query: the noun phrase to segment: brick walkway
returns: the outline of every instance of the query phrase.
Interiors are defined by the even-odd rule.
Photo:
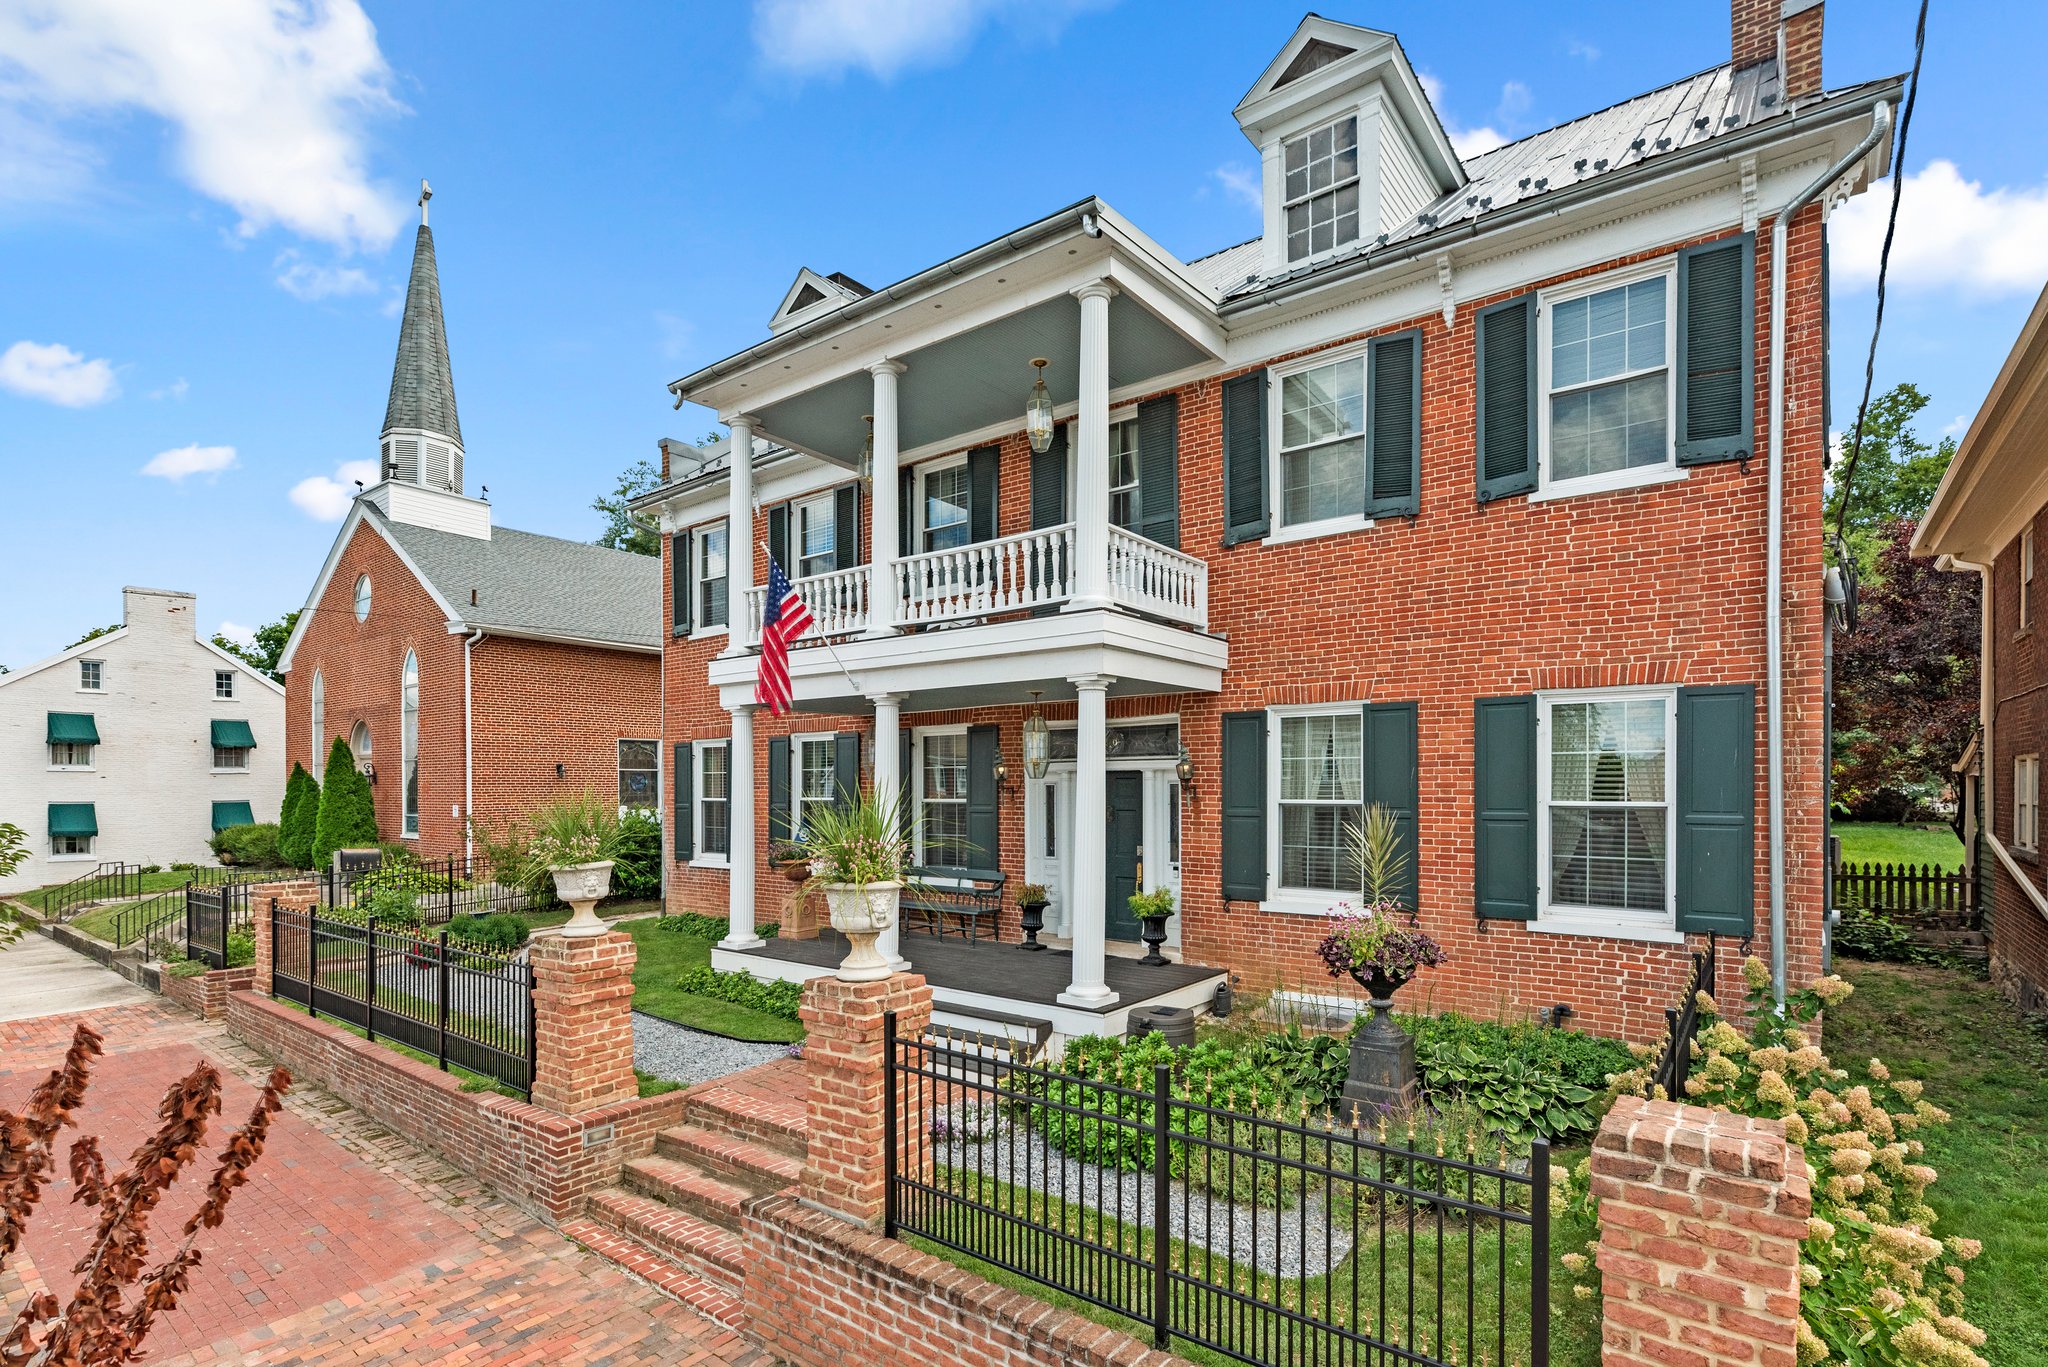
[[[309,1089],[291,1095],[261,1162],[232,1204],[228,1226],[201,1241],[207,1255],[182,1306],[156,1326],[146,1361],[167,1364],[546,1364],[550,1367],[651,1364],[766,1364],[770,1359],[739,1337],[636,1281],[323,1092]],[[220,1065],[228,1083],[215,1142],[245,1117],[265,1068],[260,1058],[220,1032],[159,1001],[93,1012],[87,1017],[107,1038],[107,1051],[79,1119],[81,1132],[100,1136],[111,1166],[117,1167],[146,1131],[164,1087],[204,1056]],[[47,1277],[64,1295],[73,1283],[68,1271],[89,1229],[90,1211],[71,1202],[69,1181],[60,1177],[46,1192],[24,1250],[0,1278],[0,1314]],[[77,1016],[0,1023],[0,1105],[18,1106],[62,1052]],[[165,1201],[154,1246],[163,1249],[198,1197],[197,1179],[190,1176]],[[201,1177],[211,1170],[210,1153],[187,1172]]]

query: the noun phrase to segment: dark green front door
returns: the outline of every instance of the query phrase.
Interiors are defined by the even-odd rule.
[[[1138,921],[1130,912],[1127,899],[1137,891],[1143,824],[1143,774],[1111,771],[1106,776],[1107,818],[1105,861],[1107,902],[1105,923],[1107,939],[1134,941],[1139,937]]]

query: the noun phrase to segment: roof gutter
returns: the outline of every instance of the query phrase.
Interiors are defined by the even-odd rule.
[[[661,645],[617,641],[530,629],[523,629],[484,623],[472,623],[452,618],[447,624],[448,634],[486,633],[495,637],[616,650],[629,653],[659,656],[662,652]]]

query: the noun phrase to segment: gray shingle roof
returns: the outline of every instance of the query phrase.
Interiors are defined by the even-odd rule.
[[[423,223],[418,231],[383,431],[417,429],[450,437],[460,446],[461,434],[452,379],[433,239],[429,227]]]
[[[661,565],[658,558],[501,527],[488,540],[392,521],[365,504],[367,515],[376,519],[460,617],[474,628],[492,628],[658,649],[661,644]],[[477,604],[470,607],[470,590],[476,590]]]

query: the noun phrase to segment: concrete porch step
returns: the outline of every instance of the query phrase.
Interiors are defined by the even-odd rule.
[[[659,1156],[628,1160],[623,1169],[623,1184],[628,1190],[677,1208],[732,1232],[739,1230],[742,1205],[756,1193],[749,1188],[716,1178],[692,1163]]]
[[[561,1225],[562,1234],[668,1295],[729,1328],[743,1328],[745,1323],[744,1305],[734,1290],[689,1272],[665,1256],[628,1237],[592,1220],[572,1220]]]
[[[739,1184],[757,1193],[776,1192],[800,1180],[803,1163],[800,1157],[719,1131],[688,1123],[666,1129],[656,1135],[656,1155],[694,1166],[710,1176]]]
[[[715,1285],[736,1298],[744,1281],[744,1259],[738,1234],[669,1203],[620,1188],[607,1188],[588,1197],[584,1211],[588,1220],[663,1257],[684,1273]]]
[[[691,1090],[685,1106],[685,1119],[691,1125],[759,1145],[800,1160],[807,1152],[806,1101],[801,1092],[792,1098],[774,1097],[712,1083]]]

